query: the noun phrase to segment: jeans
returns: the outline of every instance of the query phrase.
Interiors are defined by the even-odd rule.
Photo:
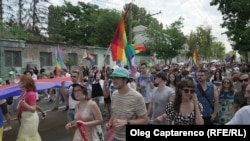
[[[75,118],[75,109],[68,109],[67,113],[67,117],[69,121],[73,121]]]

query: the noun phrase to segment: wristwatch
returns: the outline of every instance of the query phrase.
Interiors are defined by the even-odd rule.
[[[130,125],[130,120],[127,120],[127,125]]]

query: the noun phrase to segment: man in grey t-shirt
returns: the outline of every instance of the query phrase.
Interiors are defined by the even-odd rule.
[[[157,86],[159,87],[155,87],[152,92],[152,96],[148,109],[148,116],[150,116],[150,124],[167,124],[167,120],[165,120],[162,122],[161,122],[157,119],[162,117],[161,116],[165,113],[166,107],[169,101],[173,100],[174,99],[175,91],[171,88],[167,86],[166,85],[166,75],[162,72],[161,72],[156,75],[155,84],[159,85]]]

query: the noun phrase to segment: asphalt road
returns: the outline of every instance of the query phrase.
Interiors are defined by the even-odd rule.
[[[42,139],[42,141],[71,141],[71,136],[69,132],[65,129],[65,124],[67,123],[67,119],[66,112],[63,112],[64,106],[62,105],[61,104],[59,110],[52,112],[51,113],[51,109],[54,107],[54,103],[50,104],[45,100],[41,99],[38,103],[44,110],[47,114],[45,119],[41,119],[40,117],[39,130],[39,132]],[[7,131],[3,133],[3,141],[16,141],[16,139],[19,127],[19,124],[17,120],[14,120],[16,116],[15,114],[11,113],[12,119],[11,124],[13,129],[9,131]],[[39,112],[39,116],[41,117],[41,115]]]

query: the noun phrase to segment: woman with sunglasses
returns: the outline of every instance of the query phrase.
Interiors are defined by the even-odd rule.
[[[166,114],[162,114],[164,118],[168,118],[172,124],[177,125],[203,125],[204,123],[202,116],[202,112],[203,108],[201,104],[198,100],[196,95],[194,92],[194,88],[195,86],[193,81],[186,79],[182,79],[178,84],[176,88],[176,92],[174,102],[169,102],[169,103],[166,108]]]
[[[218,120],[219,124],[223,125],[228,122],[231,118],[232,112],[232,104],[234,99],[234,95],[235,91],[232,80],[228,78],[224,78],[222,82],[222,84],[219,90],[219,105],[218,116]]]

